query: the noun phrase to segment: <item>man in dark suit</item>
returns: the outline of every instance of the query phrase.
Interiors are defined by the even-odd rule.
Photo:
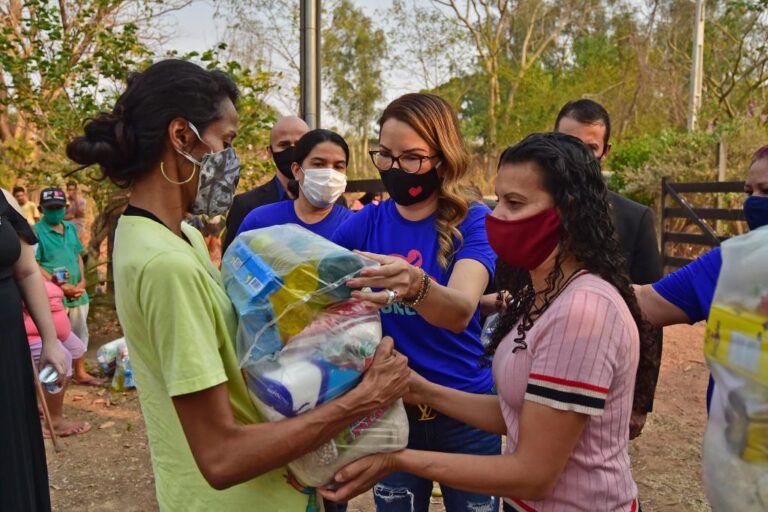
[[[277,120],[270,133],[270,144],[267,151],[274,161],[277,171],[275,177],[264,184],[252,190],[235,196],[232,206],[227,216],[225,237],[222,246],[222,254],[233,240],[239,229],[241,223],[252,210],[260,206],[277,202],[283,200],[294,200],[297,191],[291,189],[290,183],[294,178],[291,168],[293,160],[293,149],[298,140],[309,131],[308,125],[300,118],[296,116],[287,116]]]
[[[656,282],[663,276],[662,263],[658,245],[653,212],[647,207],[613,192],[609,192],[612,214],[618,240],[627,262],[630,279],[635,284],[647,284]],[[555,124],[555,131],[571,135],[581,139],[602,163],[608,155],[612,146],[609,141],[611,128],[609,115],[603,106],[591,100],[582,99],[566,103],[560,111]],[[648,413],[651,412],[660,367],[662,346],[662,329],[654,330],[654,346],[644,350],[651,352],[641,356],[635,390],[632,417],[630,425],[630,439],[640,435]]]

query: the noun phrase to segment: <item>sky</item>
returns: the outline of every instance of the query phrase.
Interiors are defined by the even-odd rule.
[[[190,51],[202,51],[212,48],[216,43],[220,42],[225,31],[224,23],[214,17],[214,1],[195,0],[191,5],[184,9],[167,15],[167,20],[175,30],[175,34],[163,45],[163,49],[168,50],[174,49],[182,53]],[[413,90],[414,83],[395,78],[390,80],[385,80],[383,104],[385,104],[402,94]],[[391,4],[391,0],[353,0],[354,4],[364,9],[368,15],[372,15],[377,11],[385,11]],[[288,114],[285,105],[278,104],[274,106],[284,114]],[[323,115],[329,122],[333,122],[324,111]],[[417,90],[422,85],[415,85]],[[323,121],[324,125],[329,124]]]
[[[184,9],[168,15],[177,25],[178,35],[170,39],[166,47],[179,49],[183,51],[190,50],[204,50],[209,48],[218,41],[220,36],[223,32],[223,26],[214,19],[214,1],[194,0],[191,5]],[[377,9],[383,10],[391,6],[391,0],[353,0],[353,3],[371,13]]]

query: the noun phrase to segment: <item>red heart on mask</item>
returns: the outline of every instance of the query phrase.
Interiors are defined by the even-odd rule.
[[[408,192],[412,197],[416,197],[420,194],[421,194],[423,190],[422,186],[418,186],[416,187],[411,187]]]

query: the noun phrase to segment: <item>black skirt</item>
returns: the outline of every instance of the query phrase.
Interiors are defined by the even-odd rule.
[[[14,278],[0,279],[0,346],[3,350],[0,359],[0,440],[0,511],[50,511],[50,503],[45,451],[34,386],[32,364],[22,316],[22,302]]]
[[[26,512],[51,511],[45,451],[37,405],[32,364],[24,323],[21,296],[13,274],[13,269],[21,253],[20,238],[33,245],[36,240],[33,232],[22,216],[11,207],[0,189],[0,456],[0,511],[22,511]]]

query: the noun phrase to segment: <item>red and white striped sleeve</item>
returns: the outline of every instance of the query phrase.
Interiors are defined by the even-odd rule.
[[[541,319],[547,325],[542,325],[530,348],[533,358],[524,399],[560,410],[573,411],[589,415],[602,415],[616,366],[617,344],[613,341],[622,338],[620,330],[626,329],[619,311],[610,299],[603,294],[585,287],[562,296]]]

